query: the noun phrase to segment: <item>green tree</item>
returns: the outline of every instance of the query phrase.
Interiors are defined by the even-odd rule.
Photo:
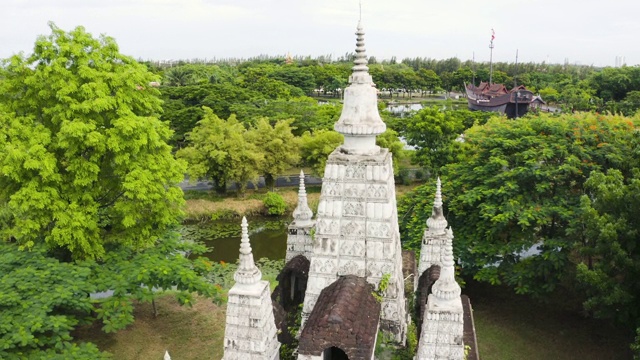
[[[419,84],[421,88],[432,93],[443,84],[439,76],[432,70],[421,69],[418,73],[419,80]]]
[[[133,322],[132,300],[153,301],[157,289],[177,288],[181,303],[190,303],[190,290],[213,296],[213,288],[201,277],[210,264],[202,260],[193,261],[183,256],[184,252],[203,252],[204,247],[181,241],[172,231],[181,214],[182,192],[176,184],[183,179],[184,164],[174,159],[166,142],[172,136],[168,126],[156,118],[161,106],[157,91],[146,86],[155,77],[131,58],[121,55],[114,40],[105,36],[95,39],[80,27],[67,33],[50,24],[53,35],[38,37],[32,56],[18,55],[4,61],[0,73],[0,156],[0,319],[0,359],[85,359],[106,357],[93,344],[73,344],[72,331],[77,325],[101,318],[105,332],[120,329]],[[104,290],[115,290],[114,296],[105,300],[92,300],[88,294]]]
[[[319,130],[312,133],[306,132],[302,135],[301,142],[301,155],[303,164],[312,168],[314,174],[318,176],[322,176],[328,156],[343,142],[344,138],[342,134],[331,130]]]
[[[474,75],[472,69],[466,66],[456,70],[453,74],[454,84],[453,86],[457,89],[464,91],[464,83],[468,84],[471,83]]]
[[[539,93],[543,100],[548,103],[556,103],[560,98],[560,96],[559,92],[555,89],[550,87],[546,87],[539,90]]]
[[[184,86],[193,84],[195,82],[194,77],[193,71],[183,66],[179,66],[177,67],[173,67],[165,71],[163,84],[170,86]]]
[[[199,121],[195,129],[186,136],[190,145],[176,152],[177,157],[184,159],[188,162],[187,172],[191,180],[202,179],[210,179],[214,181],[218,192],[224,193],[228,183],[235,182],[239,196],[243,196],[249,181],[257,182],[259,175],[259,171],[265,158],[254,143],[249,140],[247,131],[233,114],[225,121],[216,116],[211,109],[204,107],[204,118]]]
[[[393,157],[393,163],[394,173],[398,175],[400,168],[400,164],[406,157],[406,152],[404,149],[404,144],[399,138],[397,132],[389,128],[382,134],[376,137],[376,144],[381,147],[388,149],[392,153]]]
[[[463,144],[459,139],[464,131],[475,123],[484,124],[492,114],[480,112],[473,112],[466,110],[441,110],[436,107],[425,107],[412,116],[408,118],[400,125],[402,129],[401,134],[406,140],[408,144],[417,147],[412,161],[438,174],[441,167],[455,160]]]
[[[273,127],[266,118],[258,120],[255,127],[247,134],[249,141],[256,145],[258,149],[264,156],[264,160],[260,169],[265,178],[265,183],[273,192],[276,178],[286,170],[296,165],[300,160],[300,139],[294,136],[290,126],[293,120],[283,120],[277,121]]]
[[[610,169],[606,174],[599,171],[592,172],[585,184],[588,195],[584,195],[581,200],[581,211],[577,226],[583,227],[581,241],[576,241],[576,249],[581,258],[577,266],[577,277],[579,285],[583,288],[586,294],[585,308],[599,318],[611,319],[634,330],[640,325],[640,249],[637,245],[640,232],[640,224],[637,219],[637,210],[640,206],[640,168],[637,160],[633,159],[634,165],[632,173],[626,176],[619,169]]]
[[[96,40],[81,27],[67,33],[51,24],[52,35],[38,38],[32,56],[13,56],[1,70],[0,102],[0,235],[3,240],[14,239],[27,249],[38,243],[46,243],[50,248],[62,247],[74,258],[100,258],[105,256],[105,243],[121,243],[139,249],[149,247],[177,221],[184,200],[181,189],[177,185],[183,178],[184,164],[174,159],[166,142],[172,136],[168,126],[156,117],[161,110],[157,90],[146,86],[155,77],[131,58],[120,54],[114,39],[104,36]]]
[[[495,284],[506,283],[518,292],[540,295],[553,290],[563,276],[569,276],[566,270],[571,268],[569,255],[576,242],[583,238],[584,232],[575,221],[580,211],[580,197],[585,194],[584,183],[592,170],[605,171],[611,167],[627,171],[628,156],[633,153],[630,140],[633,135],[634,124],[628,118],[587,114],[566,114],[558,117],[542,114],[513,121],[502,118],[494,118],[482,126],[475,126],[465,131],[465,150],[459,160],[444,167],[443,193],[448,195],[445,201],[449,211],[448,218],[456,233],[456,250],[466,270],[477,279]],[[407,246],[418,246],[425,219],[431,210],[428,206],[432,191],[421,190],[409,199],[415,203],[412,207],[405,204],[401,206],[408,219],[402,225]],[[538,249],[540,254],[523,258],[522,252],[531,248]]]

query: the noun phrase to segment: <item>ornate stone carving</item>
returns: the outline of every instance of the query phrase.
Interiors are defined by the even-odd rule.
[[[364,232],[363,227],[359,222],[352,220],[342,225],[342,229],[341,231],[342,235],[347,236],[364,236]]]
[[[362,203],[358,202],[354,203],[355,202],[347,202],[344,207],[343,210],[343,216],[364,216],[364,207]]]

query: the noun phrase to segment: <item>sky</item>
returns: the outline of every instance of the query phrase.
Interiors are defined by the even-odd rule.
[[[49,34],[48,22],[53,21],[60,29],[69,30],[81,25],[93,35],[105,34],[115,38],[122,53],[144,60],[208,59],[290,54],[304,56],[332,55],[334,59],[355,50],[355,31],[360,15],[358,0],[0,0],[0,59],[21,52],[30,53],[37,36]],[[463,60],[475,58],[479,62],[489,62],[489,44],[493,28],[495,35],[493,61],[514,62],[517,50],[519,62],[565,63],[600,66],[614,66],[616,57],[623,57],[629,66],[640,64],[640,0],[611,0],[607,1],[583,0],[439,0],[362,0],[362,21],[365,31],[367,54],[380,59],[419,57],[438,59],[457,57]]]

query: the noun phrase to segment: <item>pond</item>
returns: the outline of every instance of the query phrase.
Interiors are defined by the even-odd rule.
[[[384,110],[391,112],[393,115],[403,117],[408,114],[411,114],[420,110],[425,106],[435,106],[439,107],[443,110],[453,110],[462,109],[466,108],[466,105],[454,104],[449,102],[441,101],[424,101],[421,103],[391,104]]]
[[[235,263],[239,257],[239,251],[241,236],[241,221],[218,221],[203,223],[184,224],[181,232],[185,238],[201,241],[211,250],[203,255],[215,262],[225,261],[223,262]],[[285,257],[286,249],[287,229],[290,218],[276,218],[272,219],[258,218],[249,220],[249,233],[254,259],[267,258],[271,260],[279,260]]]

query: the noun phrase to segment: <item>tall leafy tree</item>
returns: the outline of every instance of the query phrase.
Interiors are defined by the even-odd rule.
[[[417,163],[435,173],[439,173],[441,167],[455,160],[463,145],[460,137],[465,130],[476,123],[484,124],[493,113],[481,112],[473,112],[466,110],[442,110],[436,107],[425,107],[401,123],[395,126],[408,143],[416,147],[413,160]]]
[[[248,181],[258,181],[264,157],[256,145],[249,141],[247,130],[233,114],[226,120],[221,119],[213,113],[211,109],[204,107],[204,117],[187,136],[190,145],[178,151],[176,155],[188,162],[187,172],[192,180],[204,178],[214,180],[218,192],[225,192],[228,184],[233,182],[237,185],[238,195],[244,195]]]
[[[585,309],[599,318],[612,319],[627,327],[640,330],[640,246],[639,248],[640,224],[637,218],[637,212],[640,207],[640,169],[636,159],[629,159],[635,165],[631,174],[625,175],[619,169],[611,169],[605,173],[598,171],[592,172],[585,185],[588,195],[583,195],[581,202],[581,211],[574,227],[580,227],[581,238],[576,243],[576,252],[580,257],[577,267],[577,278],[579,286],[586,293]],[[640,356],[640,347],[636,354]]]
[[[540,115],[513,121],[502,118],[492,118],[484,126],[474,126],[465,132],[465,150],[458,160],[443,168],[444,180],[443,193],[447,194],[448,219],[456,231],[457,250],[466,270],[482,281],[508,284],[518,292],[541,295],[553,289],[571,267],[569,256],[576,242],[582,239],[584,232],[575,221],[580,212],[580,199],[585,192],[584,185],[591,172],[616,168],[628,175],[629,169],[628,154],[632,153],[631,139],[635,125],[629,118],[581,113],[558,116]],[[416,203],[401,206],[408,214],[403,226],[406,245],[418,246],[425,218],[429,215],[430,193],[426,191],[410,198]],[[532,248],[539,253],[524,257],[524,252]]]
[[[256,145],[258,149],[264,156],[264,160],[260,169],[265,178],[265,184],[273,190],[275,183],[275,179],[286,170],[298,164],[300,160],[300,138],[295,137],[292,133],[291,124],[294,120],[283,120],[277,121],[273,127],[265,117],[257,121],[256,125],[248,134],[249,141]]]
[[[319,130],[312,133],[310,132],[306,132],[302,135],[301,144],[301,156],[304,165],[311,167],[314,174],[320,176],[323,174],[327,158],[344,140],[343,135],[335,131],[329,130]]]
[[[65,32],[51,24],[52,35],[38,37],[32,56],[17,55],[3,62],[0,73],[0,245],[0,359],[96,359],[105,357],[94,345],[73,343],[72,330],[79,324],[99,318],[105,331],[115,331],[133,322],[133,299],[152,302],[158,290],[177,288],[177,298],[188,305],[191,291],[213,296],[213,288],[201,277],[210,264],[201,260],[193,261],[181,255],[187,252],[204,252],[203,247],[180,241],[173,229],[182,214],[183,195],[177,183],[182,180],[185,165],[174,159],[167,141],[172,136],[167,124],[156,118],[161,109],[157,91],[147,86],[155,77],[131,58],[120,54],[114,39],[105,36],[95,39],[81,27]],[[88,294],[113,289],[114,295],[106,300],[92,300]]]
[[[51,24],[52,35],[38,37],[32,56],[17,55],[9,59],[1,70],[0,101],[0,186],[1,235],[4,240],[13,239],[26,248],[43,242],[52,248],[64,248],[75,258],[99,258],[105,255],[105,243],[121,243],[137,249],[149,247],[171,226],[175,224],[183,203],[182,191],[177,185],[183,178],[184,164],[174,159],[166,142],[172,136],[168,126],[157,118],[161,108],[157,90],[146,85],[155,78],[132,58],[120,54],[114,39],[105,36],[95,39],[81,27],[67,33]]]

